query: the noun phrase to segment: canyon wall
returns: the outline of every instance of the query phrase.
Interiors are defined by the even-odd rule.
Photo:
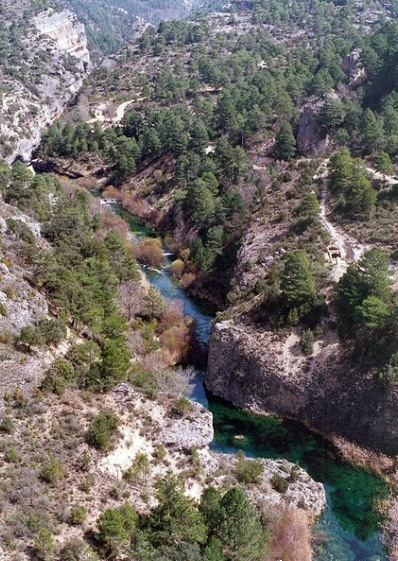
[[[317,345],[312,357],[304,357],[299,348],[299,338],[293,333],[286,335],[279,334],[232,320],[224,320],[214,325],[210,347],[208,371],[206,386],[213,394],[229,401],[238,407],[260,414],[270,414],[300,421],[308,427],[327,436],[337,435],[342,436],[360,445],[380,452],[394,454],[398,453],[398,425],[396,421],[398,408],[398,390],[394,387],[386,389],[376,382],[371,373],[361,370],[350,359],[336,340],[325,341]]]
[[[21,56],[15,71],[3,74],[4,91],[0,99],[0,155],[10,164],[18,157],[28,161],[35,147],[39,144],[42,130],[62,113],[65,106],[80,89],[90,65],[90,59],[84,27],[72,12],[65,10],[58,12],[48,10],[37,15],[25,24],[20,46]],[[27,58],[22,59],[26,48]]]

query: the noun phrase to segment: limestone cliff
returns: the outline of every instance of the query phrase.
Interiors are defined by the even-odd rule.
[[[372,448],[380,452],[397,454],[398,448],[398,430],[396,422],[396,413],[398,405],[398,392],[395,388],[385,393],[374,381],[372,377],[358,370],[336,342],[330,342],[325,347],[321,346],[311,359],[303,358],[298,347],[298,337],[278,335],[269,331],[241,324],[228,320],[215,325],[210,345],[209,366],[206,384],[212,393],[225,399],[237,406],[261,414],[272,414],[296,420],[325,435],[340,435],[363,446]]]
[[[255,214],[243,237],[229,299],[232,305],[220,315],[220,321],[214,325],[211,337],[206,385],[212,393],[229,401],[239,407],[261,414],[272,414],[296,420],[327,436],[341,436],[362,446],[386,453],[398,453],[398,427],[396,421],[398,402],[398,388],[393,385],[387,389],[377,382],[374,373],[352,359],[352,350],[342,343],[337,333],[334,312],[331,304],[334,281],[345,271],[342,257],[332,263],[325,261],[325,253],[331,235],[337,245],[343,247],[344,240],[337,235],[337,229],[325,217],[318,226],[318,238],[313,232],[312,246],[304,232],[300,235],[295,227],[295,203],[291,204],[291,186],[283,188],[288,196],[269,190],[263,204]],[[270,287],[267,283],[267,276],[275,274],[283,265],[284,254],[298,247],[315,248],[315,239],[318,249],[311,256],[323,270],[323,292],[329,305],[329,316],[323,319],[311,355],[305,357],[300,346],[300,327],[276,329],[278,319],[272,316],[272,307],[264,308],[264,295]],[[291,168],[291,185],[296,185],[295,171]],[[328,226],[331,231],[322,231],[323,226]]]
[[[322,154],[330,147],[331,141],[330,137],[326,134],[326,130],[319,124],[319,115],[324,103],[323,99],[317,98],[307,103],[304,107],[300,118],[297,139],[297,146],[300,154],[305,155]]]
[[[65,10],[58,12],[50,9],[27,20],[17,20],[16,24],[20,30],[20,35],[12,53],[10,68],[6,62],[2,68],[3,93],[0,99],[0,157],[5,158],[7,162],[12,162],[18,157],[29,161],[33,149],[38,145],[42,130],[57,117],[61,114],[65,106],[81,87],[90,63],[90,59],[84,27],[71,11]]]
[[[78,21],[73,13],[67,10],[60,12],[54,12],[50,9],[48,12],[40,14],[32,19],[34,25],[41,35],[47,36],[54,41],[58,49],[78,59],[78,65],[80,69],[85,71],[90,63],[90,59],[84,25]]]
[[[71,340],[71,334],[68,330],[67,338],[51,348],[40,348],[34,353],[26,353],[13,344],[14,338],[19,335],[21,328],[33,325],[40,319],[49,317],[49,304],[45,296],[36,289],[32,280],[33,273],[31,267],[23,259],[21,253],[21,241],[17,234],[10,229],[10,221],[24,225],[27,232],[31,232],[37,247],[42,250],[47,250],[49,246],[45,239],[41,236],[40,224],[35,220],[14,207],[4,203],[0,196],[0,237],[2,241],[0,252],[0,404],[0,417],[4,410],[5,398],[17,392],[26,395],[32,395],[42,380],[45,372],[56,358],[62,357],[66,352]]]

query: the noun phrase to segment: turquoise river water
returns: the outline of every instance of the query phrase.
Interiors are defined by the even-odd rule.
[[[388,495],[388,486],[378,477],[369,471],[357,468],[340,460],[334,448],[323,438],[309,431],[299,423],[272,417],[259,417],[242,411],[206,393],[203,384],[205,372],[197,371],[193,398],[209,408],[214,418],[215,437],[212,446],[214,450],[226,453],[234,453],[242,449],[248,457],[285,458],[290,461],[299,463],[316,480],[324,484],[327,496],[327,508],[314,529],[316,548],[316,561],[386,561],[381,543],[379,527],[381,519],[377,509],[377,503]],[[158,269],[143,268],[150,283],[156,287],[166,299],[180,299],[184,306],[184,312],[195,320],[196,339],[205,346],[210,338],[212,316],[206,309],[189,297],[185,291],[174,282],[167,272],[167,265],[171,262],[166,252],[163,266]],[[145,227],[129,214],[115,206],[114,210],[129,222],[132,233],[138,238],[144,236],[155,236],[154,232]],[[236,435],[243,435],[245,439],[235,439]]]

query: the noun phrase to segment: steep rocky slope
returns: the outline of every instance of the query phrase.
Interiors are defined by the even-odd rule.
[[[303,232],[297,230],[297,210],[291,189],[297,181],[292,172],[291,183],[284,187],[282,193],[272,191],[272,184],[263,195],[264,204],[260,204],[243,238],[229,300],[232,304],[219,315],[219,321],[213,326],[206,383],[210,391],[240,407],[261,414],[272,414],[301,421],[307,426],[331,438],[341,436],[366,448],[389,454],[396,454],[398,450],[398,430],[396,422],[398,391],[396,384],[383,385],[377,375],[377,369],[366,364],[353,354],[354,343],[347,343],[339,337],[334,306],[335,284],[345,272],[349,264],[359,260],[369,245],[337,223],[326,210],[324,199],[328,192],[328,180],[327,161],[322,161],[314,175],[312,189],[316,191],[321,186],[321,201],[319,221]],[[325,297],[326,312],[319,326],[314,330],[315,341],[310,351],[305,353],[302,345],[303,327],[279,324],[272,307],[265,305],[267,290],[279,290],[278,283],[270,289],[269,281],[282,266],[285,255],[294,248],[304,248],[311,254],[313,268],[321,272],[319,283]],[[330,257],[333,250],[337,252],[337,257]],[[395,272],[391,264],[390,273]]]
[[[90,65],[90,59],[84,27],[72,12],[65,10],[59,11],[52,7],[44,11],[24,13],[24,18],[16,5],[13,13],[3,12],[0,17],[5,33],[6,50],[2,51],[1,70],[3,91],[0,102],[0,157],[11,163],[17,156],[29,160],[33,148],[38,145],[42,129],[61,114],[64,107],[80,89]]]
[[[210,347],[208,376],[206,382],[208,389],[216,395],[228,400],[237,406],[261,414],[273,414],[303,422],[306,426],[332,438],[338,434],[365,447],[369,447],[384,453],[396,454],[398,449],[398,432],[396,422],[396,413],[398,401],[398,392],[396,388],[386,392],[376,384],[372,375],[364,374],[352,361],[337,340],[324,339],[311,357],[307,358],[301,354],[298,335],[282,335],[231,320],[226,320],[215,324]]]
[[[11,206],[6,204],[0,199],[0,236],[1,241],[0,262],[0,303],[1,307],[0,322],[0,412],[4,413],[5,398],[16,393],[21,395],[30,396],[41,382],[46,371],[56,359],[62,357],[67,351],[72,339],[69,330],[65,339],[58,344],[46,349],[41,348],[35,353],[27,353],[13,344],[14,339],[18,336],[22,328],[33,325],[41,318],[48,318],[50,314],[48,302],[44,295],[36,289],[32,280],[32,267],[27,264],[21,254],[23,244],[19,236],[10,229],[12,223],[21,225],[26,233],[30,231],[38,248],[47,250],[48,244],[41,236],[39,223],[30,217]]]
[[[234,485],[242,488],[271,528],[293,517],[298,525],[310,560],[309,527],[325,508],[325,493],[322,485],[313,481],[303,469],[284,460],[245,460],[238,456],[217,454],[208,449],[213,438],[212,415],[199,404],[179,399],[161,391],[155,399],[123,382],[106,393],[81,391],[76,386],[53,394],[42,381],[58,365],[66,365],[70,347],[84,342],[71,325],[62,341],[43,350],[40,344],[22,348],[17,341],[21,329],[34,325],[42,318],[51,318],[51,311],[60,314],[44,290],[37,290],[34,268],[40,260],[38,256],[31,262],[27,245],[51,252],[51,245],[42,235],[46,225],[0,200],[0,380],[1,477],[4,483],[2,498],[4,507],[0,514],[0,536],[4,555],[11,560],[28,560],[42,527],[54,534],[54,551],[57,555],[73,542],[88,547],[84,540],[98,530],[98,517],[105,508],[116,508],[128,500],[144,517],[156,504],[156,483],[171,470],[184,478],[186,493],[195,500],[199,499],[204,488],[210,484],[224,491]],[[112,440],[112,445],[101,450],[93,446],[87,436],[93,420],[105,410],[118,417],[119,428]],[[255,466],[261,472],[256,482],[242,482],[239,475],[242,463]],[[129,328],[129,339],[137,344],[139,321],[133,321]],[[144,471],[134,471],[143,457],[147,463]],[[92,211],[101,210],[98,200],[92,200]],[[114,217],[113,228],[121,227],[120,219]],[[105,212],[102,218],[105,222],[113,219]],[[132,369],[137,370],[136,356],[132,361]],[[55,206],[57,197],[47,196]]]

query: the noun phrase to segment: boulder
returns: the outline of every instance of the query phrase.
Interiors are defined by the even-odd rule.
[[[187,416],[178,419],[174,419],[163,428],[159,436],[159,443],[181,450],[190,450],[194,447],[200,449],[209,446],[213,439],[214,435],[211,413],[198,403],[191,402],[191,410]]]
[[[348,80],[348,85],[353,88],[357,87],[365,80],[366,76],[366,72],[364,67],[362,64],[361,59],[362,49],[355,49],[350,53],[345,56],[341,64],[341,68],[346,75]]]
[[[321,154],[327,151],[331,143],[331,139],[326,130],[319,123],[319,114],[324,104],[324,100],[320,98],[316,98],[305,105],[300,118],[297,137],[297,147],[300,154],[305,156]]]

